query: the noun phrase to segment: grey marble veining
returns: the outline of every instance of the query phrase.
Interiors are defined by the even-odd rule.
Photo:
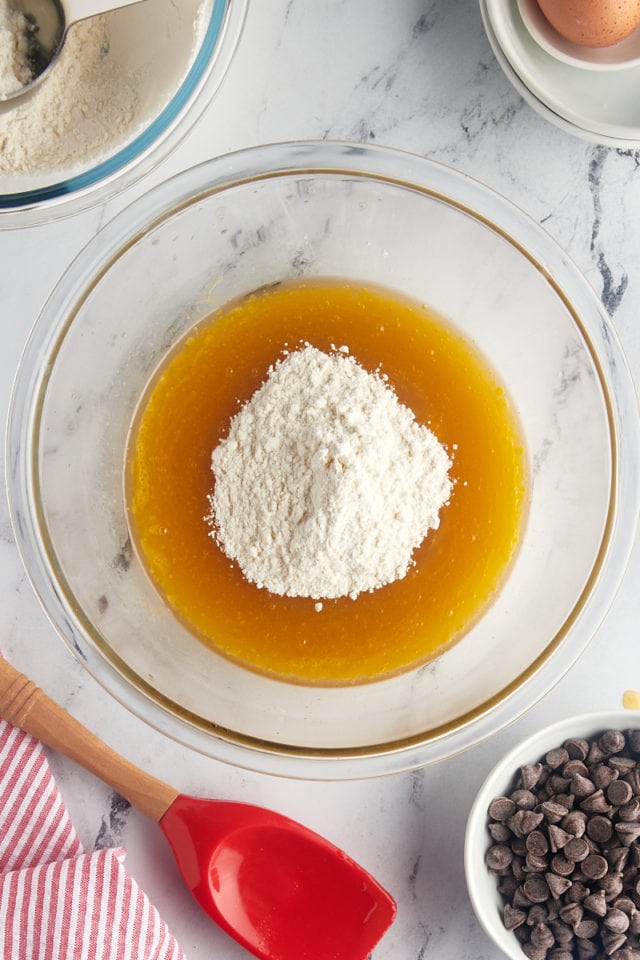
[[[640,381],[640,152],[591,145],[547,124],[512,89],[492,54],[475,0],[405,0],[391,4],[376,0],[253,0],[239,49],[217,99],[174,154],[143,182],[100,209],[42,228],[0,233],[0,410],[5,421],[13,375],[33,320],[56,279],[82,246],[110,216],[153,183],[212,155],[262,142],[309,138],[342,139],[390,145],[439,160],[481,180],[519,205],[551,234],[583,272],[613,318],[635,378]],[[497,960],[500,956],[477,923],[466,893],[462,857],[465,818],[486,772],[512,744],[543,723],[588,709],[619,706],[624,688],[640,684],[637,625],[640,614],[640,554],[637,547],[615,602],[586,652],[543,700],[507,729],[464,754],[423,769],[378,780],[337,783],[285,781],[236,769],[191,753],[153,731],[111,699],[71,656],[47,621],[23,571],[10,527],[5,494],[0,499],[0,646],[17,666],[28,671],[49,693],[130,760],[190,793],[238,799],[274,807],[327,835],[370,869],[396,896],[398,919],[374,953],[374,960]],[[184,889],[160,832],[93,778],[59,758],[52,758],[54,771],[85,846],[123,844],[128,867],[159,908],[191,959],[239,960],[247,955],[201,914]],[[564,387],[570,389],[575,371],[568,356]]]

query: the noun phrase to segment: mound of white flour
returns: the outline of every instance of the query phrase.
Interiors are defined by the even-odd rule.
[[[451,495],[450,458],[433,433],[416,421],[413,412],[401,403],[382,377],[369,373],[345,353],[326,354],[310,345],[291,353],[269,370],[268,378],[232,420],[228,434],[212,453],[212,468],[215,479],[208,522],[223,551],[238,564],[247,579],[275,594],[325,599],[359,595],[406,576],[414,552],[430,530],[439,526],[439,512]]]

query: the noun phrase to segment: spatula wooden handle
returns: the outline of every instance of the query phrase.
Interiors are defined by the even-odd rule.
[[[158,821],[177,797],[178,790],[143,772],[110,748],[46,695],[39,687],[0,656],[0,716],[22,730],[34,736],[48,746],[68,757],[103,781],[128,800],[134,807],[153,820]]]

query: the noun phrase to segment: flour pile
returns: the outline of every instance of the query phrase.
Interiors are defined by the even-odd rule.
[[[432,432],[416,421],[413,412],[399,402],[395,393],[380,375],[367,373],[346,351],[327,354],[309,345],[287,355],[269,370],[268,378],[232,420],[228,434],[211,454],[215,484],[210,498],[212,535],[249,581],[277,595],[330,599],[372,591],[405,576],[412,561],[412,554],[429,532],[439,526],[439,511],[447,503],[452,489],[449,456]]]
[[[0,117],[0,175],[20,173],[25,174],[65,167],[72,168],[87,162],[89,158],[107,152],[116,138],[127,137],[137,119],[138,78],[135,72],[126,76],[111,55],[107,16],[98,16],[76,23],[70,31],[57,63],[48,78],[30,94],[29,99]]]
[[[30,60],[33,46],[33,32],[31,24],[22,12],[15,10],[7,0],[0,0],[0,97],[5,97],[16,92],[34,78]]]

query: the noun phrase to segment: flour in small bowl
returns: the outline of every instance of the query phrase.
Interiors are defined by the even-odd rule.
[[[0,0],[0,97],[4,98],[16,92],[33,79],[33,71],[30,60],[33,46],[33,27],[25,15],[15,8],[6,0]]]
[[[0,104],[0,195],[46,187],[61,180],[78,175],[113,156],[149,128],[180,87],[200,49],[211,15],[211,4],[203,0],[148,0],[144,3],[126,6],[102,15],[89,17],[71,25],[59,56],[46,77],[20,100]],[[10,0],[0,0],[0,11],[11,8]]]
[[[369,373],[345,351],[327,354],[307,344],[272,365],[263,384],[233,418],[228,433],[211,454],[214,483],[207,520],[221,549],[238,564],[246,579],[276,595],[331,599],[373,591],[407,575],[413,554],[430,531],[439,527],[439,513],[451,496],[450,457],[433,433],[417,420],[379,373]]]

